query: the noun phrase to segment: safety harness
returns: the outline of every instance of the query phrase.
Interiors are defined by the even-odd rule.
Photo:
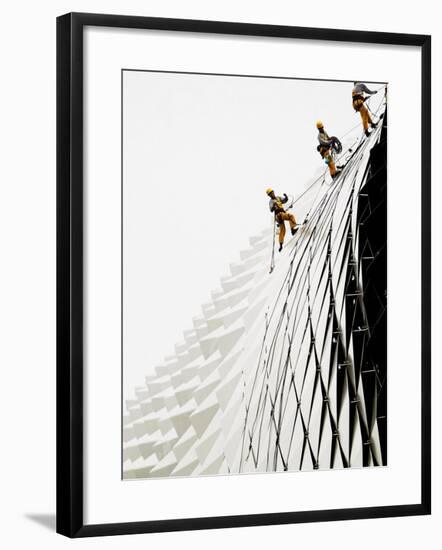
[[[282,203],[278,197],[275,202],[274,215],[275,213],[275,220],[278,226],[280,226],[282,222],[280,218],[280,214],[282,214],[286,212],[286,211],[282,205]]]
[[[332,153],[340,154],[342,151],[342,144],[339,139],[335,136],[328,137],[331,141],[331,145],[329,146],[324,146],[320,144],[317,147],[317,151],[322,155],[320,156],[324,158],[327,152],[331,150],[331,154]],[[328,164],[327,159],[325,161],[327,165]]]
[[[364,103],[366,99],[363,95],[359,94],[355,94],[352,96],[353,108],[358,112],[361,108],[361,107]]]

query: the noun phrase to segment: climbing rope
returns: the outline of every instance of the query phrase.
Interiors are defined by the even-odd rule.
[[[276,222],[275,216],[273,218],[273,235],[272,250],[270,266],[269,274],[271,274],[273,272],[275,265],[274,257],[275,245]]]

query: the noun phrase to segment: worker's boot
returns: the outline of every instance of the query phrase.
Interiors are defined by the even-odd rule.
[[[367,128],[367,130],[365,130],[365,134],[368,138],[370,136],[370,132]]]
[[[341,174],[342,170],[336,170],[335,174],[332,177],[333,181],[334,180]]]
[[[279,250],[277,251],[281,252],[283,247],[283,243],[280,243],[279,248]]]
[[[293,227],[291,230],[291,234],[294,235],[296,235],[294,234],[298,231],[299,227],[297,226]]]
[[[371,126],[372,128],[376,128],[378,124],[379,123],[371,122]]]

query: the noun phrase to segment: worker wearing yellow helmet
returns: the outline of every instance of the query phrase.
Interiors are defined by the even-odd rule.
[[[339,175],[340,171],[336,167],[333,157],[333,150],[339,147],[343,148],[342,147],[338,139],[334,136],[330,137],[324,128],[322,121],[318,120],[316,126],[319,132],[318,137],[319,144],[317,149],[321,156],[325,161],[329,168],[330,174],[333,179]]]
[[[284,193],[282,197],[276,195],[272,188],[268,188],[265,193],[270,197],[269,208],[272,213],[274,213],[275,221],[279,228],[279,253],[282,249],[286,232],[285,221],[288,221],[290,226],[292,235],[294,235],[298,228],[296,224],[295,216],[284,209],[283,204],[288,203],[288,196]]]

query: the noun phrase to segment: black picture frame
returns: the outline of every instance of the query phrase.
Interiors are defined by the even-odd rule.
[[[431,502],[431,222],[431,36],[420,35],[251,24],[238,23],[78,13],[70,13],[57,18],[57,522],[56,529],[58,533],[71,537],[80,537],[264,525],[421,515],[430,514]],[[83,519],[83,161],[83,31],[85,26],[111,27],[270,37],[421,47],[421,80],[421,156],[422,228],[421,241],[422,251],[421,266],[422,284],[421,377],[422,385],[421,426],[421,502],[400,505],[262,514],[239,515],[90,525],[85,525]]]

